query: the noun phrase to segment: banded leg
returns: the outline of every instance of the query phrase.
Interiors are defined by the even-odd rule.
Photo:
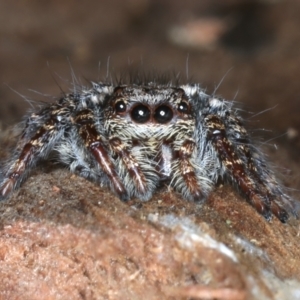
[[[245,194],[250,203],[255,207],[255,209],[267,219],[271,219],[271,209],[275,208],[268,196],[265,188],[256,184],[250,176],[246,168],[247,167],[238,154],[230,141],[226,135],[226,130],[225,126],[218,116],[214,115],[209,115],[205,117],[205,122],[208,129],[208,138],[211,142],[216,150],[224,168],[229,172],[241,191]],[[283,209],[280,214],[276,213],[276,216],[281,218],[280,220],[284,222],[286,221],[287,214]]]
[[[143,198],[147,200],[151,197],[152,193],[149,189],[149,183],[147,183],[146,177],[142,171],[140,166],[136,159],[131,155],[126,147],[118,137],[114,137],[109,140],[109,143],[112,149],[122,160],[124,164],[125,168],[125,172],[128,171],[129,176],[133,179],[134,185],[134,189],[137,191],[136,196]]]
[[[232,134],[232,138],[235,142],[238,155],[241,158],[245,161],[250,176],[254,179],[260,190],[264,192],[270,201],[271,210],[274,215],[284,223],[288,218],[288,214],[283,206],[296,216],[295,210],[289,197],[284,194],[273,173],[267,166],[263,158],[255,148],[250,143],[248,133],[239,118],[233,115],[229,115],[227,118],[226,123],[229,128]]]
[[[94,122],[94,117],[93,113],[89,110],[83,110],[76,116],[74,120],[75,124],[79,125],[78,131],[86,147],[95,158],[98,163],[101,167],[103,171],[112,183],[112,187],[121,200],[125,201],[129,199],[128,193],[125,188],[118,175],[114,165],[111,160],[103,142],[103,140],[97,131]]]
[[[238,145],[239,148],[245,156],[247,160],[247,168],[252,178],[254,178],[260,187],[260,190],[263,190],[267,197],[270,201],[270,209],[277,218],[283,222],[286,222],[288,218],[288,214],[285,209],[280,206],[276,201],[280,201],[276,198],[281,197],[286,197],[281,191],[278,184],[275,179],[273,175],[268,172],[268,174],[264,174],[260,176],[258,172],[263,173],[261,170],[258,171],[258,168],[255,163],[252,155],[250,147],[246,145]],[[276,194],[272,190],[271,186],[276,187]],[[264,176],[264,178],[261,177]],[[285,200],[288,201],[288,199]]]
[[[22,181],[30,169],[37,163],[40,158],[47,156],[53,147],[53,145],[60,137],[62,133],[57,127],[58,121],[52,116],[49,120],[44,123],[44,125],[39,128],[29,141],[25,141],[23,137],[17,146],[20,151],[17,158],[12,162],[7,171],[3,174],[3,178],[0,184],[0,199],[6,198]],[[32,129],[29,125],[23,132],[22,137],[26,136],[26,132],[30,132]]]
[[[195,171],[195,169],[191,162],[192,155],[194,151],[195,147],[195,143],[190,140],[185,140],[178,151],[177,156],[178,156],[179,172],[175,172],[173,176],[174,180],[170,183],[178,190],[185,189],[185,191],[180,191],[183,195],[195,201],[200,201],[204,199],[204,195],[198,183],[197,177]]]

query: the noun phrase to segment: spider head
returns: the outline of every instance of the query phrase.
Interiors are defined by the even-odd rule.
[[[161,126],[175,123],[179,120],[188,120],[192,118],[192,112],[191,105],[183,89],[179,88],[160,88],[129,86],[125,86],[123,87],[117,87],[114,92],[109,102],[110,114],[110,118],[118,119],[120,121],[124,121],[127,123],[132,123],[138,126],[144,124],[150,126]]]

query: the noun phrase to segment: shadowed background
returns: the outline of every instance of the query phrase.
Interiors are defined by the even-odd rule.
[[[300,88],[298,81],[300,73],[300,60],[299,49],[300,43],[299,22],[300,3],[296,1],[249,1],[245,0],[209,1],[188,0],[184,2],[171,0],[86,1],[82,3],[69,0],[63,2],[34,0],[16,2],[0,1],[0,122],[4,128],[20,120],[30,105],[16,93],[23,95],[29,99],[46,101],[50,99],[29,91],[31,89],[43,94],[57,96],[61,94],[60,86],[65,92],[71,88],[73,67],[76,77],[86,86],[89,80],[103,80],[107,71],[117,73],[128,68],[128,65],[141,65],[146,70],[179,72],[185,81],[187,74],[190,80],[198,82],[211,93],[217,88],[218,95],[241,102],[246,110],[256,113],[269,109],[266,113],[250,120],[254,127],[272,129],[272,134],[268,137],[276,137],[288,132],[289,135],[276,139],[276,143],[288,141],[292,148],[299,146],[297,137],[300,126],[299,112]],[[298,158],[295,151],[293,157]]]

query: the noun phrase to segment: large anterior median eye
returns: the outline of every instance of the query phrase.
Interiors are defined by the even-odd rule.
[[[147,122],[150,118],[150,111],[148,107],[144,105],[140,104],[133,108],[133,109],[131,112],[131,114],[132,120],[138,123],[143,123]]]
[[[119,100],[121,101],[116,102],[115,107],[115,109],[117,113],[121,113],[126,111],[126,105],[124,101],[123,100]]]
[[[171,108],[169,106],[165,105],[160,105],[162,106],[157,107],[154,114],[154,119],[159,123],[163,124],[169,122],[173,117],[173,112]]]

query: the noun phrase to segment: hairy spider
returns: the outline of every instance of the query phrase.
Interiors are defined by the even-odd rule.
[[[221,178],[236,186],[240,192],[257,211],[269,220],[272,214],[285,223],[291,213],[295,214],[292,201],[282,190],[261,154],[252,144],[233,103],[208,95],[197,85],[160,85],[153,83],[120,85],[99,82],[92,84],[92,88],[66,95],[53,104],[44,107],[28,117],[14,153],[2,170],[0,181],[0,198],[4,199],[19,186],[29,172],[41,158],[46,158],[54,151],[57,161],[69,166],[70,170],[99,184],[109,186],[121,200],[127,200],[133,197],[148,200],[162,183],[167,184],[188,199],[202,202]]]

